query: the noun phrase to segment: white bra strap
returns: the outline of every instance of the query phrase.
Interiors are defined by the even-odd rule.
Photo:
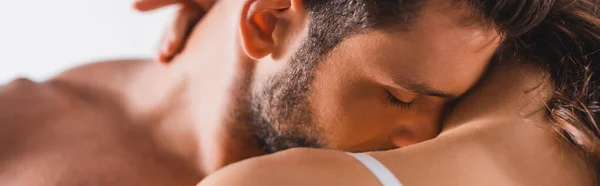
[[[347,153],[352,156],[359,161],[367,168],[371,171],[383,186],[402,186],[401,182],[396,178],[392,172],[376,159],[369,155],[362,153]]]

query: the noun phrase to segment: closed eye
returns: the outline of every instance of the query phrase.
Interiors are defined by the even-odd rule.
[[[398,108],[410,110],[412,108],[413,102],[405,102],[400,100],[396,97],[390,92],[387,90],[386,89],[387,99],[391,106],[397,107]]]

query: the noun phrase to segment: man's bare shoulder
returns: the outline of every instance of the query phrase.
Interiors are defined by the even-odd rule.
[[[58,119],[64,116],[77,114],[91,107],[97,107],[99,103],[105,103],[110,102],[110,99],[117,96],[120,87],[127,82],[133,71],[138,69],[145,64],[151,64],[144,60],[114,60],[88,64],[68,70],[45,82],[34,82],[25,78],[20,78],[12,81],[4,85],[0,85],[0,140],[13,134],[4,134],[27,125],[45,123]]]
[[[0,86],[0,121],[11,121],[17,119],[34,119],[22,116],[35,115],[51,115],[46,111],[55,110],[58,108],[64,108],[68,105],[65,101],[66,94],[60,91],[58,91],[52,83],[37,83],[25,78],[20,78]]]
[[[188,184],[200,178],[193,170],[180,165],[180,159],[172,160],[163,156],[161,152],[157,151],[144,133],[129,125],[129,120],[121,115],[122,111],[111,102],[69,82],[55,80],[38,83],[22,78],[0,87],[0,185],[159,185]]]
[[[52,83],[38,83],[24,78],[20,78],[0,86],[0,146],[5,147],[11,145],[17,145],[16,140],[24,136],[28,136],[27,134],[41,128],[44,128],[44,124],[50,123],[52,121],[60,119],[64,114],[75,111],[81,110],[82,104],[75,99],[71,99],[71,95],[59,89]]]
[[[51,81],[61,81],[84,86],[91,86],[108,90],[118,89],[116,87],[121,87],[125,84],[129,83],[131,76],[148,66],[149,66],[155,63],[150,60],[137,60],[134,59],[130,60],[110,60],[95,62],[70,69],[62,73],[51,79]]]
[[[62,73],[46,82],[35,82],[25,78],[19,78],[4,85],[0,85],[0,122],[5,122],[20,119],[18,120],[35,119],[32,116],[39,118],[46,115],[55,115],[58,113],[52,111],[73,109],[85,105],[86,101],[91,101],[93,95],[85,95],[94,91],[97,94],[110,93],[110,87],[117,87],[127,79],[127,75],[133,74],[131,72],[137,69],[142,65],[147,64],[145,60],[113,60],[93,63],[73,68]]]

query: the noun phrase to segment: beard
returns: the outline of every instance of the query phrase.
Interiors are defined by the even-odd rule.
[[[311,18],[308,35],[299,48],[294,54],[286,67],[262,83],[262,88],[253,87],[251,94],[250,106],[252,120],[251,125],[254,136],[264,152],[271,153],[297,147],[318,148],[327,148],[328,146],[324,139],[323,130],[312,116],[309,98],[312,92],[312,85],[315,73],[319,64],[323,61],[323,57],[346,37],[359,32],[359,29],[353,29],[358,25],[348,24],[330,24],[331,19],[327,16],[316,16]]]
[[[315,148],[325,148],[326,146],[322,137],[322,130],[317,124],[312,115],[309,102],[309,98],[312,88],[312,82],[317,64],[320,55],[314,51],[315,47],[312,47],[310,43],[304,43],[303,47],[294,54],[289,63],[283,70],[268,78],[262,85],[260,89],[254,88],[252,91],[251,103],[252,117],[252,128],[254,135],[264,152],[271,153],[298,147]]]

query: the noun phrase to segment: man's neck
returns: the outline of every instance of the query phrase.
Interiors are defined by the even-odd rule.
[[[261,153],[254,142],[248,123],[239,123],[239,115],[250,115],[248,106],[250,82],[253,72],[254,61],[244,55],[239,45],[235,12],[239,11],[241,3],[234,1],[222,1],[216,5],[194,29],[182,53],[173,59],[167,67],[156,65],[140,75],[154,80],[138,84],[149,88],[132,87],[130,97],[139,101],[133,101],[133,109],[141,111],[140,118],[153,122],[153,131],[159,145],[174,154],[194,163],[201,172],[209,173],[226,165]],[[140,95],[147,98],[139,99]]]

